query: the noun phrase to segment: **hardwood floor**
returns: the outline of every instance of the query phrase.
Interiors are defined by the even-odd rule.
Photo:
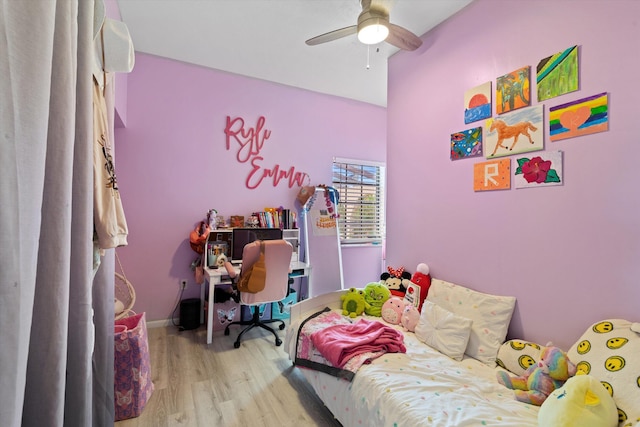
[[[224,336],[222,331],[215,331],[213,344],[206,345],[206,328],[179,332],[176,327],[170,326],[165,328],[152,328],[148,329],[152,377],[156,389],[139,417],[116,422],[114,427],[169,427],[184,426],[193,427],[218,426],[225,427],[340,426],[313,391],[297,368],[293,367],[282,346],[276,347],[272,335],[266,331],[256,328],[244,335],[241,347],[235,350],[233,343],[241,326],[232,327],[230,336]],[[280,338],[284,341],[285,331],[279,331]]]

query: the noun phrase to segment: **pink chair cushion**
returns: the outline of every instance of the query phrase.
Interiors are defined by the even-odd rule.
[[[241,293],[241,302],[246,305],[255,305],[270,302],[279,301],[286,297],[288,289],[288,276],[290,269],[290,265],[293,248],[290,243],[284,240],[265,240],[265,260],[267,275],[265,289],[257,293]],[[255,263],[259,259],[260,251],[260,241],[255,241],[244,246],[242,268],[244,270]]]

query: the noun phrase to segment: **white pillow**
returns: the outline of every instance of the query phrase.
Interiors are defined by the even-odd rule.
[[[415,335],[423,342],[455,360],[462,360],[469,338],[471,329],[472,321],[463,317],[457,315],[431,302],[425,300],[422,307],[420,319],[415,329]]]
[[[509,296],[498,296],[483,293],[437,279],[433,279],[426,299],[458,315],[472,320],[471,332],[465,353],[470,356],[491,366],[495,366],[498,351],[506,337],[509,325],[515,306],[516,298]]]

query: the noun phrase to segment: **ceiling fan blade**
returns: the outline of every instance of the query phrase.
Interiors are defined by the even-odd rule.
[[[418,49],[422,44],[422,40],[417,36],[408,30],[404,28],[394,24],[389,24],[389,34],[385,41],[390,44],[401,49],[406,50],[412,51]]]
[[[357,33],[357,25],[351,26],[332,31],[309,39],[305,42],[307,45],[312,46],[324,43],[342,38]]]

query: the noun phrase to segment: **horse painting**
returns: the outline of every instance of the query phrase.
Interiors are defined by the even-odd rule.
[[[491,123],[490,131],[497,130],[498,140],[491,156],[495,156],[498,146],[507,149],[502,143],[505,139],[514,138],[512,145],[508,149],[512,151],[517,142],[520,135],[526,136],[531,144],[535,144],[529,133],[529,129],[534,132],[538,130],[531,122],[527,121],[516,123],[513,125],[508,125],[502,120],[496,119]]]

